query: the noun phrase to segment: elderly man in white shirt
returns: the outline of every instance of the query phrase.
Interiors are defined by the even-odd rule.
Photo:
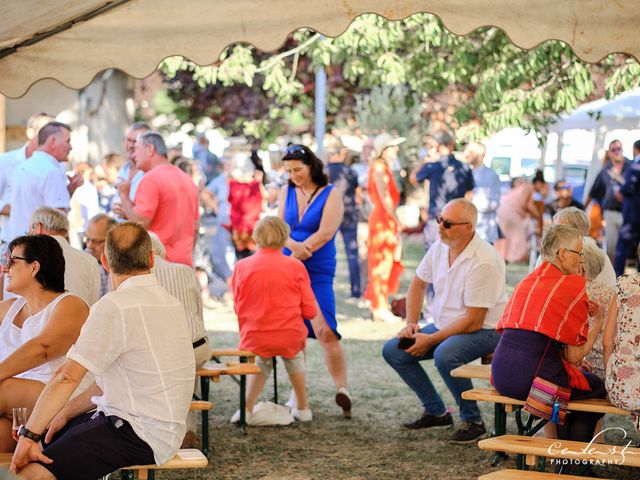
[[[127,222],[114,227],[107,235],[103,265],[110,271],[114,290],[106,295],[93,307],[77,341],[53,380],[46,386],[25,426],[19,430],[20,439],[14,454],[11,469],[27,479],[65,479],[98,478],[118,469],[137,464],[165,463],[174,456],[185,433],[185,421],[191,400],[195,375],[194,355],[185,312],[182,304],[165,290],[151,272],[154,263],[149,235],[141,226]],[[88,370],[95,374],[96,382],[84,393],[68,402],[71,395]],[[44,449],[37,443],[48,425]]]
[[[100,297],[100,269],[93,256],[71,246],[68,239],[69,231],[69,222],[66,216],[62,211],[48,207],[40,207],[32,215],[28,234],[43,234],[51,236],[59,243],[62,249],[65,261],[65,272],[64,279],[65,289],[71,293],[80,297],[90,306],[96,303]]]
[[[453,418],[419,362],[434,358],[435,365],[459,407],[461,426],[449,440],[454,443],[472,443],[486,434],[477,402],[461,399],[462,392],[472,388],[471,380],[451,377],[450,371],[494,351],[499,338],[495,329],[507,302],[505,287],[505,264],[495,248],[479,237],[475,230],[477,211],[472,203],[464,199],[455,199],[446,204],[437,220],[440,238],[429,249],[418,267],[407,294],[407,326],[383,346],[383,357],[396,371],[422,402],[424,413],[418,420],[403,425],[410,429],[453,426]],[[433,285],[435,291],[432,306],[434,321],[420,329],[418,322],[428,284]]]
[[[47,206],[67,211],[70,207],[70,197],[73,193],[83,182],[82,175],[76,175],[70,181],[60,167],[59,163],[66,161],[71,148],[70,139],[70,126],[56,121],[48,123],[39,130],[38,137],[38,149],[26,160],[16,167],[12,186],[11,203],[11,210],[9,224],[11,239],[24,234],[28,231],[30,217],[36,209],[42,206]]]

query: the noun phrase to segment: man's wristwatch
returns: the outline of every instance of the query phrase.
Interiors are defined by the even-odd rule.
[[[37,443],[41,440],[42,435],[37,434],[29,430],[23,425],[19,428],[18,432],[18,436],[24,437],[29,439]]]

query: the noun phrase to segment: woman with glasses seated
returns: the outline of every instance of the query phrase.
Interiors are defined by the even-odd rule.
[[[2,268],[8,291],[20,297],[0,302],[0,452],[12,452],[16,444],[11,435],[12,423],[12,408],[26,407],[30,414],[39,395],[58,367],[64,360],[64,356],[77,338],[89,312],[87,304],[77,296],[65,293],[64,286],[65,263],[61,247],[55,239],[44,234],[17,237],[9,245],[9,254]]]
[[[586,281],[583,275],[583,236],[577,229],[564,225],[554,225],[544,233],[541,245],[542,264],[517,285],[506,307],[496,330],[502,334],[493,356],[491,382],[500,394],[523,400],[528,397],[534,378],[540,377],[561,387],[571,387],[571,400],[591,398],[605,398],[604,381],[593,374],[581,371],[576,367],[592,347],[604,323],[604,308],[589,301],[586,291]],[[559,439],[588,442],[592,439],[596,424],[602,414],[586,412],[573,411],[566,418],[565,425],[556,425]],[[588,319],[590,313],[595,317],[590,327]]]
[[[336,267],[336,251],[334,239],[342,220],[343,212],[342,194],[329,184],[322,161],[308,148],[302,145],[291,145],[286,149],[283,159],[284,167],[289,176],[289,183],[281,192],[278,204],[278,215],[290,226],[291,234],[285,245],[285,253],[301,260],[309,273],[312,288],[321,312],[313,318],[305,320],[310,338],[317,338],[323,348],[327,367],[337,389],[335,401],[341,407],[346,418],[351,417],[351,401],[347,386],[346,362],[343,349],[339,341],[341,337],[337,329],[333,283]],[[296,405],[291,397],[289,403]]]

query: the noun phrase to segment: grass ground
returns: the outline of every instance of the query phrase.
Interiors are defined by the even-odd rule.
[[[370,321],[368,311],[345,301],[348,296],[348,272],[344,255],[340,254],[335,286],[339,326],[347,356],[350,390],[353,397],[353,419],[345,421],[333,400],[335,391],[323,361],[322,352],[316,342],[310,341],[308,347],[308,387],[314,418],[310,424],[296,424],[286,427],[250,427],[246,436],[241,435],[237,427],[229,423],[229,419],[238,407],[238,386],[227,377],[211,387],[211,399],[214,404],[210,424],[211,449],[209,466],[205,470],[193,471],[159,472],[157,479],[195,478],[206,479],[306,480],[311,479],[428,479],[469,480],[492,470],[489,453],[480,451],[475,444],[464,446],[450,445],[447,441],[453,430],[427,430],[409,431],[400,427],[400,423],[420,417],[421,407],[415,396],[380,356],[382,345],[401,327]],[[217,348],[235,347],[238,341],[237,322],[230,306],[206,312],[206,323],[213,346]],[[423,253],[421,242],[414,240],[407,242],[404,254],[405,270],[400,294],[404,292]],[[425,368],[456,418],[455,403],[431,362],[424,362]],[[625,479],[638,478],[637,472],[615,467],[600,471],[607,478]],[[526,267],[509,265],[507,281],[511,289],[526,273]],[[279,369],[280,404],[286,400],[289,390],[284,368]],[[492,406],[484,403],[481,407],[487,427],[493,424]],[[629,432],[634,431],[628,419],[612,419]],[[271,400],[273,387],[270,380],[263,393],[263,400]],[[512,458],[505,461],[500,468],[515,468]],[[621,438],[608,438],[609,442],[624,443]],[[510,418],[509,430],[515,434],[515,426]],[[488,383],[479,381],[477,387]]]

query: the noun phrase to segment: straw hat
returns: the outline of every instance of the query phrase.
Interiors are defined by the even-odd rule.
[[[386,148],[399,145],[406,141],[406,137],[394,137],[390,134],[385,132],[376,136],[374,140],[374,158],[379,158],[383,152]]]

